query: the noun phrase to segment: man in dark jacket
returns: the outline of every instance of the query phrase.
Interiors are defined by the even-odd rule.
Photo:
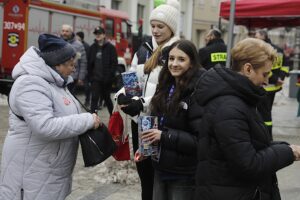
[[[201,48],[199,51],[200,62],[203,67],[208,70],[209,69],[213,67],[217,64],[220,64],[224,66],[226,65],[227,52],[226,54],[227,48],[221,36],[221,32],[219,30],[215,29],[211,29],[205,37],[206,47]]]
[[[76,91],[76,87],[79,86],[83,86],[85,77],[86,77],[87,71],[87,57],[86,52],[82,43],[77,40],[76,40],[72,25],[67,24],[63,24],[61,28],[61,32],[60,34],[61,38],[62,38],[69,43],[75,48],[77,55],[79,55],[79,58],[76,63],[75,67],[76,69],[71,75],[75,82],[68,84],[69,91],[74,94]]]
[[[272,138],[272,108],[275,97],[275,94],[282,89],[282,84],[283,86],[285,76],[287,76],[289,71],[288,67],[285,64],[285,59],[283,51],[280,47],[277,46],[272,43],[268,36],[267,31],[263,30],[258,30],[256,33],[255,37],[264,41],[271,45],[277,52],[278,55],[276,63],[272,66],[272,70],[270,75],[269,76],[268,83],[269,84],[264,87],[267,92],[266,96],[261,102],[258,106],[258,110],[259,110],[263,118],[264,122],[268,128],[269,132]]]
[[[99,97],[101,96],[104,100],[110,115],[112,114],[113,106],[110,96],[112,84],[114,77],[118,61],[117,60],[117,54],[116,49],[110,42],[106,40],[105,35],[105,30],[101,27],[96,27],[93,33],[95,34],[95,42],[91,45],[89,54],[88,59],[88,71],[89,77],[92,82],[91,90],[92,90],[91,112],[95,112],[98,108]]]
[[[91,94],[89,93],[91,93],[90,89],[91,85],[89,78],[88,80],[88,75],[86,75],[84,82],[85,101],[85,106],[89,107],[90,105],[90,98]],[[83,44],[87,57],[89,54],[89,50],[90,46],[84,39],[84,32],[80,31],[76,33],[76,37],[78,41],[79,41]]]
[[[79,40],[83,45],[86,52],[86,56],[87,55],[89,54],[89,50],[90,46],[84,39],[84,32],[80,31],[76,33],[76,37],[78,41]]]

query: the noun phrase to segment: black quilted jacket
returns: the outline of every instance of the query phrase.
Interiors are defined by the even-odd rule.
[[[282,142],[272,143],[267,130],[256,109],[256,105],[260,99],[266,94],[263,89],[256,86],[247,78],[229,69],[218,66],[206,72],[202,77],[197,87],[196,93],[189,115],[192,129],[198,136],[198,145],[197,152],[198,162],[196,176],[196,182],[197,186],[195,199],[208,200],[250,200],[254,199],[269,200],[280,199],[276,177],[276,171],[293,163],[294,158],[292,150],[287,143]]]
[[[110,42],[106,41],[103,45],[102,50],[102,64],[103,82],[112,82],[115,76],[116,69],[118,64],[118,56],[116,50],[116,49]],[[88,58],[88,77],[92,82],[94,78],[95,80],[95,77],[93,77],[93,70],[95,66],[96,56],[97,52],[100,47],[96,41],[90,46]]]
[[[195,74],[187,88],[183,91],[181,95],[182,99],[181,103],[180,108],[176,115],[168,115],[164,116],[164,130],[161,136],[160,147],[160,157],[159,161],[153,161],[153,167],[161,171],[173,173],[177,174],[188,175],[194,176],[197,162],[196,157],[196,152],[197,143],[196,136],[190,131],[188,118],[188,114],[190,107],[190,99],[195,88],[195,85],[200,76],[204,73],[205,69],[201,69],[197,74]]]

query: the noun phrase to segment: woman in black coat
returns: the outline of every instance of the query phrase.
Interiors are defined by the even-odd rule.
[[[271,69],[273,63],[276,59],[276,51],[268,44],[257,39],[249,38],[238,43],[232,50],[232,64],[231,69],[216,66],[203,75],[200,80],[195,93],[195,101],[190,113],[191,125],[198,135],[198,162],[196,176],[196,185],[195,200],[252,200],[256,199],[263,200],[276,200],[280,199],[276,176],[276,171],[293,163],[294,160],[299,160],[299,154],[300,150],[299,146],[291,145],[284,142],[272,142],[268,130],[264,124],[256,108],[257,103],[266,93],[263,87],[267,82]]]
[[[197,163],[196,160],[196,135],[191,134],[188,124],[188,119],[187,117],[190,104],[190,99],[195,88],[196,83],[205,70],[200,68],[197,52],[196,48],[193,43],[187,40],[179,40],[171,45],[167,60],[165,65],[160,73],[158,86],[156,92],[151,101],[150,108],[152,116],[159,116],[159,129],[152,129],[145,131],[142,140],[150,141],[150,143],[158,143],[159,147],[159,156],[151,160],[155,169],[153,200],[176,199],[181,200],[188,200],[193,198],[193,193],[195,185],[194,178]]]

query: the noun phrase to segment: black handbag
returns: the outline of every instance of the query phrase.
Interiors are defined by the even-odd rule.
[[[79,138],[81,146],[84,164],[85,167],[95,166],[95,165],[99,164],[105,160],[113,154],[116,150],[117,146],[112,137],[106,126],[102,123],[97,129],[91,129],[80,135]],[[81,105],[86,111],[89,111],[75,95],[74,96]]]
[[[85,167],[95,166],[95,165],[99,164],[105,160],[112,155],[115,151],[117,147],[116,144],[112,138],[107,128],[104,124],[102,124],[96,129],[92,129],[79,136],[82,152]]]

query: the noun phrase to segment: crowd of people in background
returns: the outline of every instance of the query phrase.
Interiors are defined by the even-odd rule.
[[[239,200],[280,200],[276,172],[300,159],[300,146],[272,140],[272,108],[276,92],[280,91],[288,72],[288,62],[284,51],[272,43],[265,30],[258,30],[253,38],[247,38],[238,42],[231,50],[231,58],[227,58],[227,47],[222,38],[222,32],[216,28],[210,29],[205,38],[206,46],[198,50],[192,42],[178,37],[179,1],[169,0],[151,11],[150,16],[151,37],[147,37],[133,56],[129,71],[135,72],[142,86],[143,96],[128,96],[123,87],[118,91],[113,102],[111,98],[112,84],[118,63],[116,47],[106,39],[105,29],[100,26],[95,28],[93,32],[95,39],[93,44],[86,43],[83,31],[75,33],[72,26],[66,24],[62,25],[60,37],[49,34],[41,34],[38,39],[38,47],[30,47],[23,55],[13,71],[12,76],[15,80],[9,97],[10,114],[9,118],[10,126],[4,144],[1,165],[0,188],[0,199],[51,199],[64,200],[71,190],[72,174],[76,159],[78,147],[78,135],[101,124],[97,114],[103,100],[111,116],[114,103],[131,119],[132,150],[134,154],[139,155],[139,141],[143,140],[158,146],[158,156],[140,156],[135,161],[141,185],[141,200],[221,200],[226,199]],[[140,116],[158,116],[158,126],[139,134],[137,121]],[[84,88],[85,106],[89,107],[90,113],[82,113],[78,102],[74,96],[78,91],[78,87]],[[226,66],[226,59],[231,59],[230,66]]]

